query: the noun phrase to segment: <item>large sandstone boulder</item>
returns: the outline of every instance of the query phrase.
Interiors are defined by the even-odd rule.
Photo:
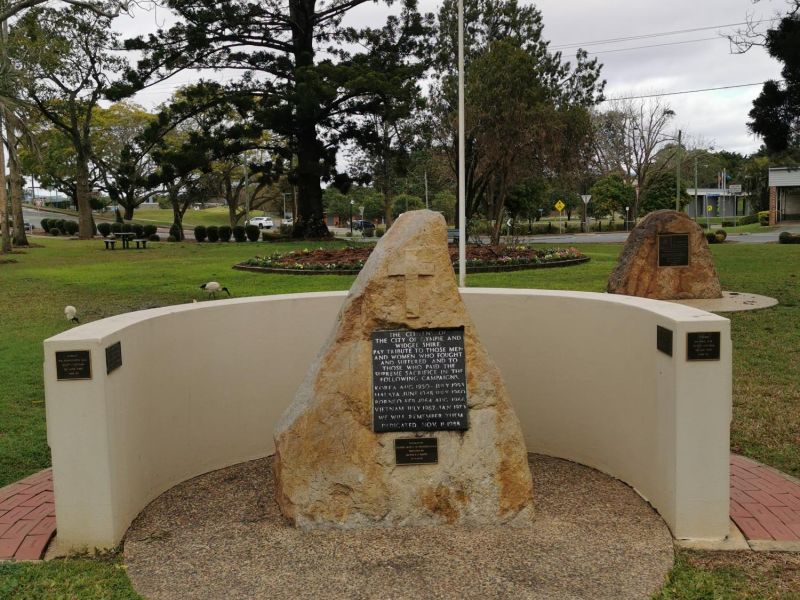
[[[720,283],[703,230],[685,214],[671,210],[659,210],[646,215],[631,232],[615,268],[609,277],[607,291],[611,293],[666,300],[720,298],[722,294]],[[670,239],[659,240],[661,236],[673,239],[688,235],[688,265],[659,266],[659,245],[664,255],[668,251]],[[681,251],[675,243],[673,257],[679,259]],[[661,264],[671,262],[664,256]]]
[[[439,213],[423,210],[402,214],[377,245],[351,289],[333,331],[275,431],[277,496],[282,513],[298,527],[404,526],[408,525],[529,523],[533,514],[532,485],[523,438],[500,374],[480,342],[460,296],[447,249],[445,221]],[[469,429],[461,431],[433,431],[423,434],[402,432],[380,433],[373,432],[372,391],[372,331],[380,330],[454,328],[463,327]],[[438,438],[438,464],[396,466],[394,442],[395,438],[434,437]]]

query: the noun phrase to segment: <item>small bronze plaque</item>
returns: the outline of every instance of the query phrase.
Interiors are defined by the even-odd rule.
[[[658,267],[680,267],[689,265],[689,234],[660,234],[658,237]]]
[[[721,337],[719,332],[692,332],[687,334],[687,360],[692,361],[715,360],[720,360]]]
[[[657,349],[662,352],[670,356],[673,356],[673,331],[667,328],[661,326],[657,326]]]
[[[438,438],[401,438],[395,439],[395,456],[397,465],[434,464],[438,464]]]
[[[107,374],[108,374],[122,366],[121,342],[119,341],[105,348]]]
[[[62,351],[56,352],[56,358],[57,380],[86,380],[92,378],[91,369],[91,358],[90,351],[86,350],[78,350],[74,351]]]

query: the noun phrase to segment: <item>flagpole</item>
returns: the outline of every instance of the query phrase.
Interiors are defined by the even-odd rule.
[[[465,111],[464,88],[464,0],[458,0],[458,199],[459,221],[459,287],[466,287],[466,224],[465,195]]]

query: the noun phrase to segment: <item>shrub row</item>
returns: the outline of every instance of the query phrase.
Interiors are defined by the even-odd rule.
[[[150,239],[157,234],[157,227],[150,224],[146,225],[112,222],[114,223],[102,222],[96,228],[103,237],[107,237],[112,234],[121,233],[134,233],[137,239]]]
[[[46,218],[41,220],[41,226],[44,231],[53,235],[59,235],[63,234],[70,235],[78,234],[79,226],[78,222],[65,219]]]
[[[253,242],[258,241],[262,231],[255,225],[244,226],[238,225],[232,228],[228,226],[207,226],[199,225],[194,228],[194,236],[197,242],[205,242],[206,240],[213,243],[218,241],[229,242],[232,236],[238,242],[244,242],[248,240]]]
[[[756,213],[751,215],[744,216],[739,219],[739,224],[741,225],[754,224],[759,222],[759,217]]]
[[[800,244],[800,234],[793,234],[789,232],[785,231],[779,235],[779,243],[784,244]]]
[[[768,226],[769,224],[769,211],[759,211],[757,214],[758,220],[761,226]]]

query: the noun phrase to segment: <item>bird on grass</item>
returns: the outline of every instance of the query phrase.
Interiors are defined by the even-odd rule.
[[[66,319],[74,323],[80,323],[76,315],[78,310],[73,306],[69,305],[65,307],[64,312]]]
[[[213,298],[216,298],[216,293],[224,291],[230,297],[231,295],[227,287],[222,287],[219,283],[215,281],[211,281],[198,286],[202,289]]]

